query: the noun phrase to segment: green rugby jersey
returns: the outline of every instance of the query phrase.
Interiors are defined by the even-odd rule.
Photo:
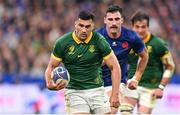
[[[112,53],[112,51],[109,45],[106,41],[101,35],[96,32],[92,32],[88,38],[83,42],[82,42],[76,37],[75,32],[70,32],[59,38],[57,40],[54,46],[51,56],[55,59],[62,61],[69,72],[70,74],[70,81],[67,87],[69,89],[75,89],[79,90],[95,88],[102,86],[103,86],[102,73],[101,66],[103,59],[104,58],[108,58]]]
[[[149,54],[149,58],[148,63],[145,70],[139,83],[139,86],[142,86],[148,88],[157,88],[161,80],[163,72],[163,65],[161,59],[164,56],[169,53],[169,51],[166,43],[161,39],[149,33],[147,38],[144,41],[147,48]],[[135,73],[138,59],[138,54],[135,54],[132,50],[130,53],[129,60],[129,65],[130,65],[128,73],[128,78],[132,78]]]

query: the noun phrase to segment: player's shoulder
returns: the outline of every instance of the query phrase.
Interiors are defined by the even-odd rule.
[[[100,39],[104,38],[103,35],[96,31],[93,31],[93,35],[94,39]]]
[[[58,38],[58,40],[66,40],[64,39],[68,38],[72,37],[72,33],[74,32],[70,32],[66,33]]]
[[[67,40],[67,43],[70,39],[71,37],[72,39],[72,33],[74,32],[69,32],[57,38],[56,42],[59,42],[57,43],[62,42],[66,42]]]
[[[100,42],[101,42],[105,41],[105,37],[101,34],[95,31],[93,31],[93,35],[92,38],[93,36],[92,41],[93,42],[96,44]]]
[[[151,34],[152,38],[152,39],[154,42],[154,43],[158,44],[162,44],[166,45],[167,43],[165,40],[160,37],[157,36],[153,34]]]
[[[137,35],[137,33],[131,29],[127,27],[122,27],[122,33],[124,36],[125,37],[129,39],[132,39],[139,38]]]

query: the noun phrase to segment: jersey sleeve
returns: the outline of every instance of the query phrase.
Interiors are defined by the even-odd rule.
[[[98,44],[98,46],[103,57],[103,58],[107,59],[107,57],[111,54],[112,50],[109,44],[106,40],[102,35],[98,34],[98,38],[99,36],[100,38],[97,44]]]
[[[155,47],[156,53],[157,53],[159,57],[163,57],[165,55],[169,53],[168,44],[164,41],[160,39],[159,38],[157,43],[156,41],[156,46]]]
[[[61,39],[60,37],[59,39],[57,39],[53,47],[52,54],[51,52],[51,57],[59,61],[62,61],[63,54],[62,56],[63,52],[62,45],[60,38]]]
[[[141,39],[141,38],[136,35],[138,34],[135,34],[135,38],[133,44],[132,42],[134,52],[137,53],[141,53],[145,47],[145,45]]]

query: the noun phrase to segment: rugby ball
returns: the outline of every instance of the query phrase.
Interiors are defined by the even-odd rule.
[[[68,84],[70,80],[70,76],[68,71],[65,67],[61,66],[57,66],[59,67],[54,68],[51,74],[51,78],[52,77],[54,82],[57,83],[63,81],[61,80],[65,80],[67,83]]]

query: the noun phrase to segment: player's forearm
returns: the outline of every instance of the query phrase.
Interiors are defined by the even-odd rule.
[[[55,60],[52,58],[51,57],[47,68],[45,72],[45,78],[47,87],[51,84],[51,80],[52,80],[51,76],[51,72],[52,72],[54,68],[58,66],[60,62]]]
[[[137,63],[137,67],[134,77],[135,75],[135,78],[138,82],[140,80],[143,73],[145,69],[148,62],[148,59],[149,57],[146,49],[145,48],[142,54],[140,54],[139,59]]]
[[[51,73],[53,69],[53,66],[49,65],[48,66],[45,72],[45,76],[46,86],[48,87],[50,83],[51,77]]]
[[[120,85],[121,79],[121,68],[117,59],[115,55],[111,56],[113,57],[113,62],[115,63],[112,63],[112,68],[114,69],[110,70],[113,72],[111,72],[112,76],[112,93],[119,94]]]
[[[147,64],[145,59],[143,62],[143,59],[140,59],[139,63],[137,65],[137,69],[134,76],[137,81],[140,81],[142,75],[146,67]]]
[[[171,78],[162,78],[161,82],[159,83],[165,87],[168,83],[170,79]]]
[[[106,65],[107,65],[111,72],[112,86],[112,92],[113,94],[116,93],[118,94],[119,93],[119,89],[121,78],[121,69],[117,59],[114,53],[112,51],[112,53],[109,58],[105,59],[104,61]]]
[[[121,78],[121,71],[120,67],[117,66],[117,68],[113,68],[112,73],[111,71],[112,79],[111,77],[112,81],[112,94],[117,94],[118,95],[119,94],[119,90]]]
[[[165,87],[167,85],[171,78],[174,71],[174,66],[172,65],[173,66],[169,66],[169,69],[165,69],[165,70],[162,77],[160,84],[161,85],[163,85]]]

